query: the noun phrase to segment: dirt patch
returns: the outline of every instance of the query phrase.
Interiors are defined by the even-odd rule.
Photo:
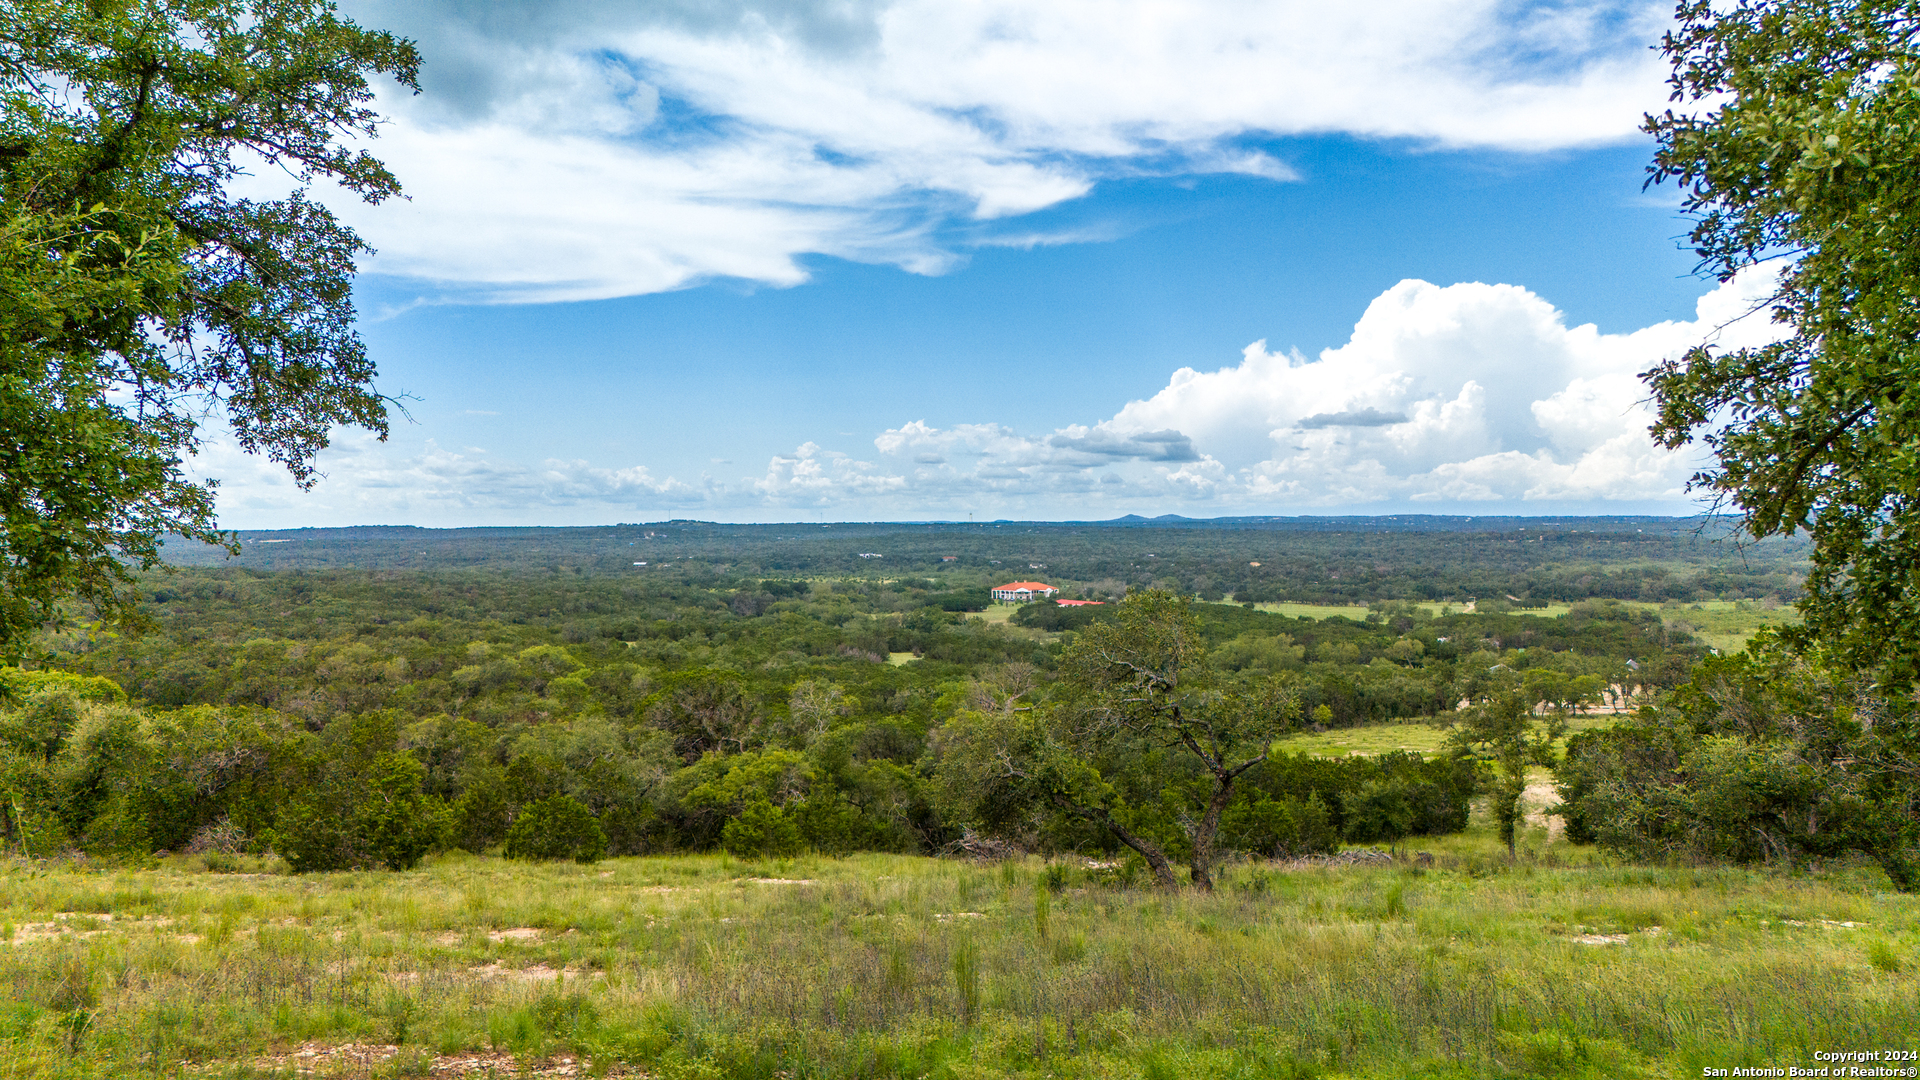
[[[947,921],[961,919],[983,919],[987,917],[985,913],[977,912],[959,912],[955,913],[935,913],[934,918],[938,921]]]
[[[485,979],[505,979],[509,981],[532,984],[558,981],[563,978],[574,979],[604,975],[599,972],[588,972],[573,967],[555,968],[542,962],[519,968],[508,968],[495,961],[485,965],[468,969],[470,974]]]
[[[791,879],[755,877],[742,879],[748,883],[770,885],[811,885],[816,884],[815,879]]]
[[[1553,781],[1544,779],[1529,782],[1522,795],[1523,816],[1527,826],[1547,829],[1549,843],[1558,842],[1565,834],[1565,820],[1557,815],[1551,815],[1546,812],[1548,808],[1558,804],[1559,796]]]
[[[41,941],[58,939],[68,932],[66,927],[58,922],[35,922],[19,924],[14,927],[12,936],[5,941],[6,944],[31,944]],[[91,936],[105,931],[92,931],[74,936]]]
[[[1862,927],[1868,924],[1845,921],[1837,921],[1822,919],[1807,921],[1784,919],[1779,922],[1785,926],[1802,927],[1817,926],[1826,928],[1847,929],[1853,929]],[[1762,920],[1763,926],[1766,921]]]
[[[521,927],[486,931],[486,937],[492,943],[538,941],[546,932],[538,928]],[[466,941],[470,932],[449,930],[434,936],[433,941],[437,944],[447,947],[457,947]]]
[[[163,916],[147,916],[117,919],[113,913],[89,913],[65,912],[56,914],[50,921],[24,923],[14,926],[12,938],[0,940],[0,944],[32,944],[41,941],[90,938],[104,934],[117,927],[121,929],[157,929],[172,925],[173,919]],[[199,934],[181,934],[178,939],[189,943],[200,941]]]
[[[424,1053],[386,1044],[345,1044],[331,1047],[308,1042],[293,1050],[263,1056],[254,1063],[261,1071],[290,1071],[299,1076],[363,1076],[394,1061],[404,1053],[426,1063],[426,1075],[436,1077],[503,1076],[550,1078],[587,1076],[588,1065],[568,1056],[540,1062],[520,1062],[509,1054],[498,1052],[474,1052],[426,1057]],[[617,1068],[603,1075],[622,1077],[642,1074]]]
[[[1616,933],[1612,934],[1589,932],[1590,928],[1583,926],[1574,926],[1575,933],[1570,935],[1565,939],[1572,943],[1593,946],[1622,945],[1630,941],[1631,935],[1624,933]],[[1660,926],[1651,926],[1640,932],[1645,937],[1655,937],[1665,933],[1664,928]]]

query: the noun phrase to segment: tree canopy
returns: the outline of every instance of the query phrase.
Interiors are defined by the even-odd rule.
[[[30,0],[0,7],[0,466],[0,657],[20,656],[28,637],[72,596],[113,620],[136,614],[124,593],[128,564],[151,567],[168,532],[217,543],[212,481],[189,477],[182,460],[199,446],[202,417],[221,411],[239,447],[283,464],[305,485],[335,424],[387,431],[387,401],[373,389],[374,369],[355,330],[350,277],[368,246],[304,191],[321,178],[376,204],[400,191],[394,175],[354,143],[377,133],[370,74],[387,74],[417,91],[418,56],[410,42],[342,20],[325,0]],[[284,172],[296,185],[286,198],[261,200],[233,194],[233,182],[251,170]]]
[[[1920,377],[1920,12],[1903,0],[1746,0],[1731,5],[1686,0],[1664,42],[1676,107],[1646,121],[1658,144],[1650,182],[1676,181],[1695,224],[1690,235],[1706,269],[1725,282],[1747,268],[1777,261],[1783,268],[1767,306],[1790,333],[1777,344],[1718,353],[1703,345],[1646,373],[1660,410],[1653,434],[1671,448],[1701,437],[1717,460],[1694,480],[1732,502],[1755,537],[1806,530],[1816,546],[1805,602],[1806,632],[1843,664],[1876,672],[1883,686],[1905,689],[1920,676],[1920,401],[1907,392]]]

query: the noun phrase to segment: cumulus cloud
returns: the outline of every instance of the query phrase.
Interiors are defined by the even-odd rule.
[[[715,276],[790,286],[806,277],[799,256],[814,252],[933,273],[952,266],[962,246],[1059,242],[1003,222],[1084,194],[1105,177],[1229,173],[1293,180],[1292,167],[1246,143],[1275,136],[1337,132],[1437,146],[1542,150],[1631,138],[1642,112],[1664,100],[1659,61],[1645,46],[1666,22],[1668,4],[1649,1],[1382,0],[1365,5],[1217,0],[984,0],[855,0],[825,5],[776,0],[602,0],[556,5],[525,0],[353,0],[349,13],[421,40],[428,93],[384,101],[393,121],[376,149],[406,182],[412,201],[369,209],[334,200],[381,251],[371,269],[423,280],[464,299],[531,301],[605,297],[667,290]]]
[[[691,512],[741,520],[783,520],[802,512],[873,518],[992,516],[1099,518],[1133,511],[1203,515],[1348,511],[1588,512],[1675,511],[1686,508],[1685,482],[1700,462],[1693,452],[1667,452],[1650,441],[1651,408],[1639,373],[1703,340],[1729,348],[1765,343],[1780,333],[1758,304],[1772,289],[1771,273],[1752,273],[1702,297],[1694,317],[1615,335],[1568,323],[1551,303],[1520,286],[1403,281],[1371,302],[1346,343],[1311,357],[1251,343],[1237,363],[1207,372],[1181,367],[1158,391],[1130,402],[1108,419],[1028,433],[993,421],[937,427],[916,419],[881,431],[863,456],[808,443],[771,458],[761,474],[730,479],[660,477],[643,465],[611,467],[553,459],[533,467],[434,446],[406,455],[363,437],[347,436],[322,459],[329,476],[312,495],[299,495],[263,464],[216,443],[198,464],[227,482],[222,511],[252,525],[286,511],[305,521],[447,524],[529,520],[634,520]]]

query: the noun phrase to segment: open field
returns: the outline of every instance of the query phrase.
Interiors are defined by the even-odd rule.
[[[1406,750],[1430,753],[1439,748],[1445,736],[1444,730],[1423,719],[1412,719],[1403,722],[1334,729],[1321,733],[1304,732],[1288,736],[1275,742],[1274,748],[1281,752],[1319,757],[1342,757],[1354,754],[1372,755],[1397,750]]]
[[[1629,602],[1627,606],[1658,612],[1669,626],[1684,630],[1722,652],[1738,651],[1762,625],[1784,626],[1798,624],[1799,612],[1786,604],[1768,608],[1752,601],[1710,600],[1690,604]],[[1322,605],[1287,603],[1261,603],[1254,606],[1260,610],[1297,618],[1323,619],[1336,616],[1358,621],[1366,618],[1370,609],[1363,605]],[[1540,608],[1513,610],[1511,614],[1550,618],[1564,616],[1572,607],[1568,604],[1550,604]],[[1430,614],[1438,615],[1442,609],[1439,605],[1419,605]]]
[[[1816,874],[1615,866],[1530,830],[1517,866],[1478,827],[1463,836],[1414,841],[1437,865],[1300,869],[1241,863],[1215,895],[1158,893],[1077,861],[992,864],[881,855],[746,864],[721,855],[622,859],[589,867],[445,856],[414,872],[293,876],[206,873],[198,856],[171,857],[152,869],[91,869],[15,863],[0,871],[1,1077],[294,1076],[296,1065],[323,1075],[648,1075],[666,1077],[1700,1076],[1702,1067],[1810,1064],[1815,1049],[1911,1047],[1920,1005],[1920,900],[1886,893],[1878,872],[1841,866]]]
[[[1413,718],[1398,722],[1332,729],[1322,733],[1304,732],[1287,736],[1274,742],[1274,749],[1281,752],[1322,757],[1342,757],[1355,754],[1372,755],[1398,750],[1434,753],[1440,749],[1448,732],[1425,718]],[[1588,713],[1568,717],[1567,734],[1592,728],[1612,726],[1620,717],[1607,713]]]
[[[1783,605],[1769,609],[1749,601],[1726,601],[1716,600],[1684,605],[1635,605],[1657,609],[1668,625],[1682,628],[1723,653],[1740,650],[1756,630],[1764,625],[1789,626],[1800,623],[1800,613],[1792,607]]]

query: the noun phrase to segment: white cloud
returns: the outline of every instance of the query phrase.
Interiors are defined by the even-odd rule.
[[[1367,4],[1217,0],[997,0],[960,4],[937,0],[798,5],[777,1],[538,3],[508,0],[477,6],[449,0],[359,0],[349,11],[422,40],[428,93],[417,99],[388,95],[393,122],[376,150],[404,180],[412,201],[368,209],[332,200],[381,251],[371,270],[428,280],[465,298],[526,301],[604,297],[667,290],[716,275],[789,286],[806,277],[797,257],[814,252],[936,273],[954,263],[954,244],[1031,243],[1032,231],[992,224],[1081,196],[1102,178],[1147,174],[1239,173],[1288,181],[1294,170],[1243,140],[1336,132],[1436,146],[1542,150],[1630,138],[1642,113],[1665,99],[1659,60],[1645,46],[1665,23],[1667,4],[1640,0],[1581,0],[1552,4],[1489,0],[1383,0]]]
[[[191,463],[195,474],[219,478],[222,522],[232,527],[260,528],[342,524],[504,524],[557,523],[589,523],[616,519],[638,503],[669,508],[705,506],[716,492],[711,484],[655,478],[647,467],[601,468],[582,461],[547,460],[536,466],[493,459],[477,446],[451,452],[430,441],[416,453],[406,455],[364,431],[339,430],[321,458],[322,477],[310,491],[301,492],[278,466],[240,451],[229,439],[210,440]]]
[[[348,435],[322,458],[327,477],[313,494],[301,495],[263,463],[215,443],[198,466],[226,480],[222,511],[242,524],[578,522],[645,519],[687,511],[738,520],[785,520],[803,512],[854,518],[958,517],[970,511],[996,517],[1099,518],[1132,511],[1202,515],[1459,508],[1478,513],[1679,511],[1688,505],[1684,487],[1699,458],[1658,448],[1645,432],[1653,417],[1639,373],[1703,340],[1731,347],[1769,342],[1780,330],[1754,307],[1772,285],[1771,273],[1753,273],[1703,296],[1691,321],[1665,322],[1627,334],[1602,334],[1593,325],[1569,326],[1551,303],[1515,285],[1399,283],[1369,304],[1347,343],[1312,358],[1249,344],[1238,363],[1208,373],[1181,367],[1158,392],[1130,402],[1108,419],[1029,435],[994,421],[937,427],[915,420],[881,431],[869,460],[809,443],[771,458],[762,474],[729,480],[660,478],[641,464],[616,469],[560,459],[527,466],[432,445],[408,456],[360,435]]]

